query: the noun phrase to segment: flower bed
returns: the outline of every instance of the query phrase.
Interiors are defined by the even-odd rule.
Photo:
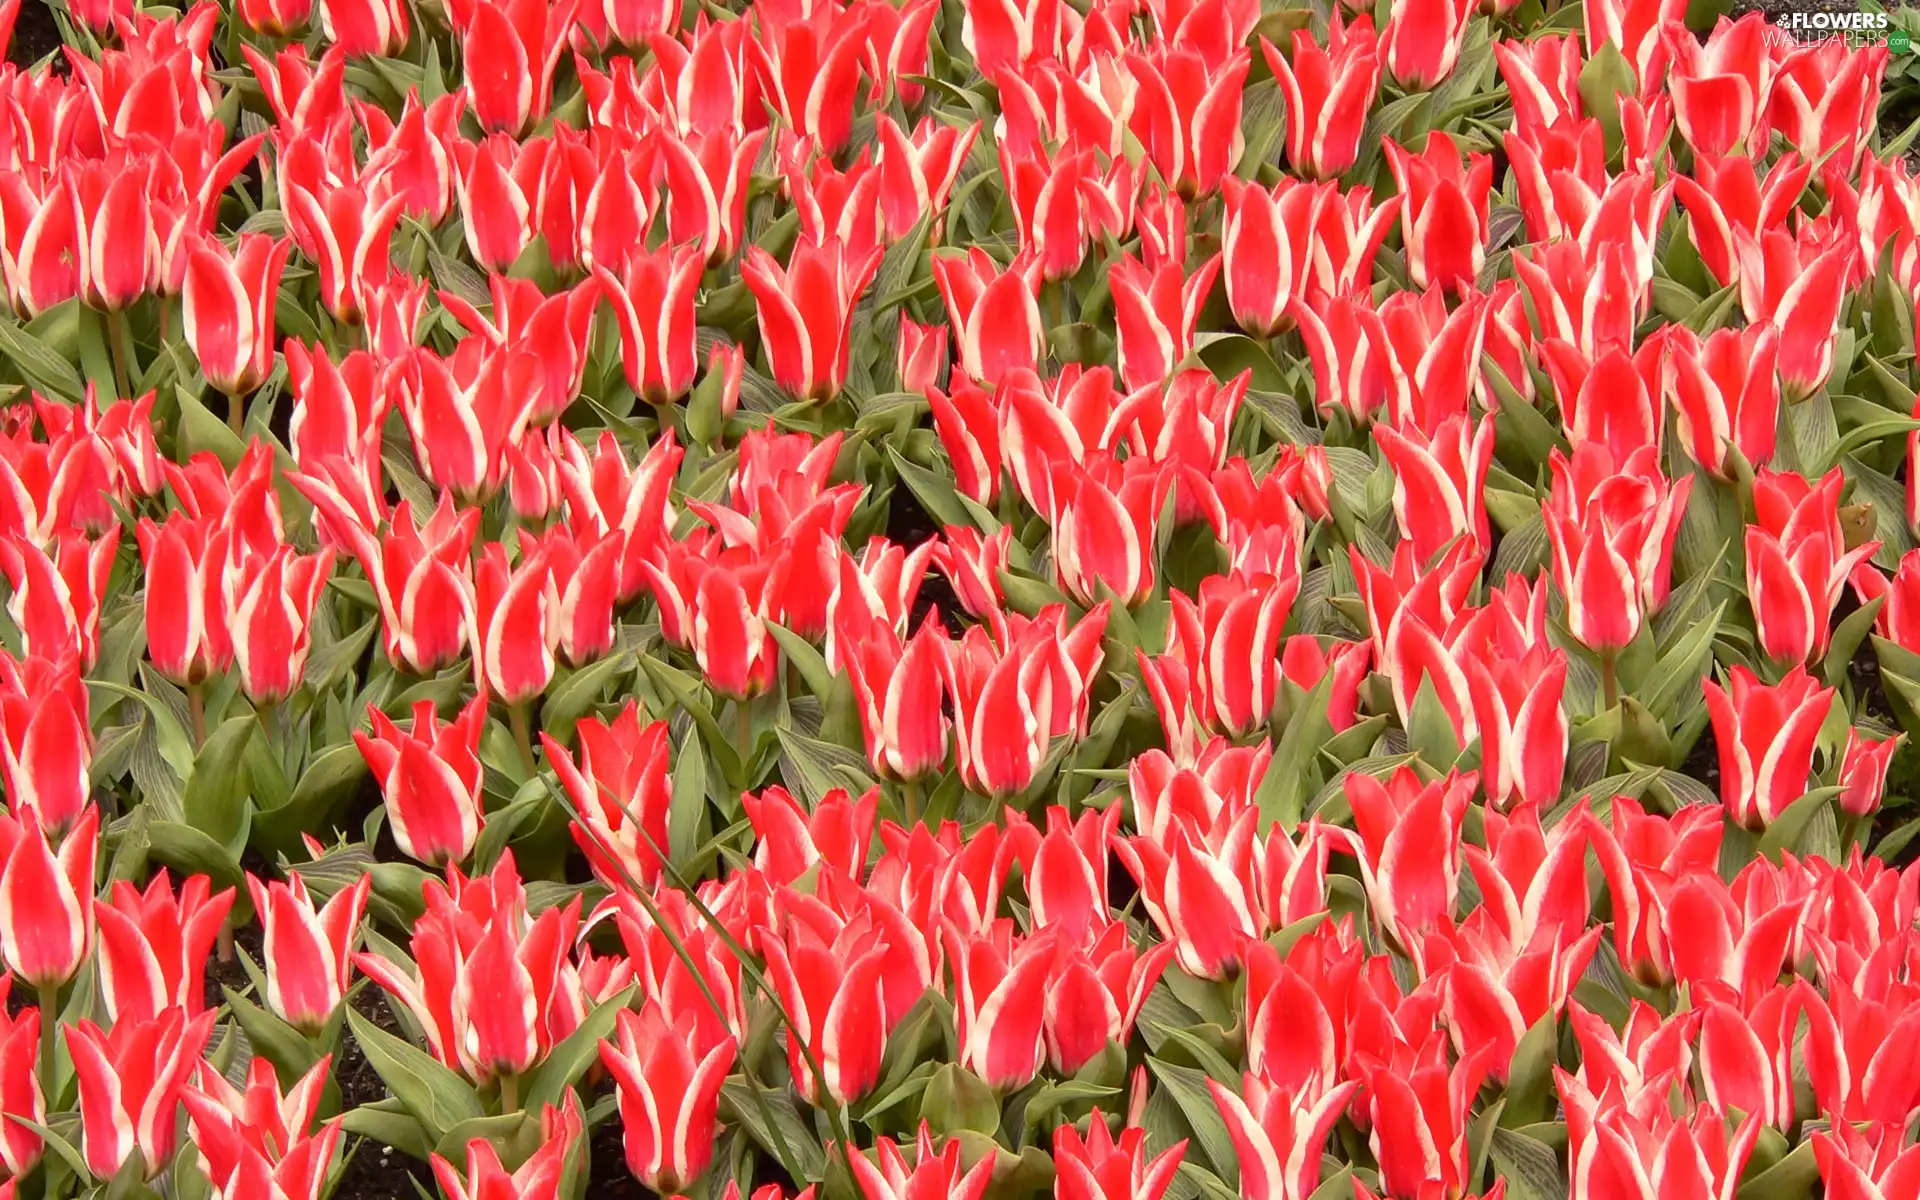
[[[656,1193],[710,1200],[1347,1200],[1911,1199],[1920,1194],[1915,818],[1920,627],[1914,320],[1920,190],[1883,112],[1909,104],[1907,16],[1706,18],[1674,0],[1406,0],[1369,6],[1206,0],[757,0],[744,11],[655,0],[260,0],[136,11],[127,0],[0,1],[0,28],[65,42],[47,61],[6,67],[0,166],[0,574],[0,950],[13,998],[0,1021],[0,1197],[535,1200]]]

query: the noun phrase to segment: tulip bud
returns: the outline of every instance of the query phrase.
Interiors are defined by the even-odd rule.
[[[13,837],[0,878],[0,951],[14,975],[39,990],[63,986],[78,971],[92,947],[95,925],[94,884],[98,810],[90,807],[60,845],[56,856],[35,814],[24,812],[17,827],[6,831]]]
[[[1838,779],[1842,790],[1839,800],[1842,810],[1855,817],[1870,817],[1880,806],[1893,758],[1905,741],[1904,733],[1881,739],[1862,738],[1857,728],[1850,729]]]
[[[410,730],[403,733],[383,711],[369,707],[370,732],[355,731],[355,740],[381,787],[393,833],[402,852],[435,868],[464,860],[472,850],[482,822],[480,794],[483,771],[477,754],[486,712],[485,695],[475,697],[452,723],[440,725],[431,699],[416,702]]]
[[[729,1035],[705,1043],[695,1038],[696,1022],[687,1017],[672,1019],[655,1000],[638,1013],[628,1010],[618,1014],[616,1041],[600,1043],[600,1059],[616,1082],[628,1167],[637,1179],[665,1196],[684,1192],[704,1173],[714,1155],[720,1090],[736,1053],[736,1041]]]
[[[1822,687],[1801,667],[1796,667],[1777,685],[1763,685],[1745,666],[1732,667],[1726,687],[1711,680],[1702,681],[1705,699],[1720,757],[1722,798],[1731,817],[1750,830],[1761,831],[1806,792],[1815,745],[1834,698],[1834,689]]]
[[[264,932],[262,954],[267,980],[266,997],[268,1009],[299,1031],[313,1035],[325,1027],[344,998],[351,975],[351,958],[368,901],[372,876],[364,873],[353,885],[337,892],[317,911],[300,874],[290,872],[287,882],[263,882],[251,874],[247,876],[248,889]]]

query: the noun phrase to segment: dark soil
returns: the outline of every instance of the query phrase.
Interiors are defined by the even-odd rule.
[[[57,51],[62,44],[57,24],[46,0],[22,0],[7,55],[7,61],[24,68]]]
[[[400,1151],[362,1138],[333,1196],[335,1200],[405,1200],[418,1194],[409,1178],[425,1187],[427,1196],[436,1194],[431,1169],[427,1163],[417,1162]],[[333,1075],[341,1091],[343,1110],[384,1099],[389,1092],[350,1034],[344,1037]],[[369,986],[362,989],[353,999],[354,1010],[388,1032],[399,1034],[398,1025],[380,988]]]
[[[890,495],[886,536],[893,542],[911,549],[930,539],[939,537],[943,532],[903,480],[897,483]],[[936,572],[930,574],[922,581],[909,617],[909,631],[917,629],[930,611],[937,609],[949,634],[958,637],[964,630],[959,618],[962,610],[956,593],[945,576]]]
[[[654,1195],[632,1175],[626,1164],[622,1126],[616,1114],[591,1132],[589,1145],[590,1193],[596,1200],[639,1200]]]

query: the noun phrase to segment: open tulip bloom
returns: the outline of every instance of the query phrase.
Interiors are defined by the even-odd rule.
[[[1,1],[0,269],[0,998],[0,1200],[365,1200],[432,1188],[446,1200],[571,1200],[628,1189],[699,1200],[1920,1200],[1920,357],[1920,179],[1911,156],[1910,13],[1734,14],[1672,0],[1588,0],[1575,11],[1505,0],[741,0],[693,6],[654,0]]]

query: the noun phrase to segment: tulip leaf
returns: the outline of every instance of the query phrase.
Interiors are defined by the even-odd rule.
[[[1410,745],[1423,761],[1436,769],[1445,770],[1458,760],[1462,752],[1455,727],[1430,678],[1422,678],[1409,712],[1406,716],[1406,730]]]
[[[923,1093],[919,1116],[937,1132],[950,1136],[971,1131],[993,1136],[1000,1129],[1001,1108],[999,1099],[985,1081],[958,1063],[948,1062],[938,1068]]]
[[[1822,787],[1810,791],[1787,806],[1768,826],[1759,839],[1757,849],[1759,854],[1779,863],[1782,852],[1792,850],[1800,843],[1802,836],[1818,812],[1832,801],[1843,790],[1838,787]]]
[[[42,1139],[59,1157],[66,1166],[81,1180],[92,1181],[94,1177],[86,1166],[84,1158],[68,1139],[46,1126],[14,1113],[3,1113],[4,1118],[31,1131]]]
[[[1496,448],[1501,449],[1518,444],[1529,464],[1536,466],[1544,465],[1555,448],[1565,448],[1566,442],[1561,432],[1531,403],[1522,395],[1491,355],[1482,355],[1482,376],[1492,388],[1498,407],[1496,418]]]
[[[425,1161],[433,1151],[437,1140],[428,1133],[419,1120],[408,1112],[395,1100],[387,1099],[348,1110],[341,1118],[343,1128],[351,1133],[371,1139],[382,1145],[390,1146],[418,1160]]]
[[[229,1011],[246,1036],[253,1053],[264,1058],[274,1066],[280,1079],[289,1081],[303,1076],[319,1058],[309,1039],[275,1015],[229,986],[222,985]]]
[[[552,1048],[544,1062],[522,1079],[521,1105],[528,1113],[539,1114],[548,1105],[560,1105],[567,1089],[579,1079],[597,1059],[599,1042],[613,1033],[618,1013],[629,1007],[639,988],[635,983],[594,1008],[570,1035]]]
[[[158,695],[118,683],[102,680],[88,680],[89,687],[102,690],[141,703],[151,714],[156,740],[161,756],[182,782],[192,775],[195,758],[190,736],[175,712]]]
[[[1530,1137],[1506,1128],[1495,1128],[1490,1143],[1490,1153],[1497,1175],[1507,1183],[1507,1200],[1566,1200],[1568,1186],[1557,1156],[1551,1148]]]
[[[1277,820],[1287,830],[1293,830],[1301,820],[1301,808],[1316,776],[1313,770],[1318,751],[1331,735],[1328,707],[1335,674],[1330,668],[1294,708],[1255,795],[1263,826]]]
[[[1231,1188],[1237,1188],[1239,1180],[1238,1161],[1231,1138],[1208,1086],[1208,1076],[1201,1071],[1149,1057],[1146,1061],[1150,1070],[1178,1106],[1211,1169]]]
[[[347,1018],[355,1038],[369,1062],[399,1102],[418,1120],[430,1143],[435,1142],[447,1131],[465,1121],[486,1115],[483,1104],[470,1084],[427,1052],[381,1029],[356,1011],[348,1011]]]
[[[251,714],[230,718],[211,734],[198,754],[182,795],[186,822],[225,846],[236,862],[245,846],[248,827],[251,779],[244,755],[258,725]]]
[[[768,631],[779,644],[789,663],[798,671],[812,694],[824,700],[833,691],[836,675],[829,668],[823,655],[806,639],[778,623],[769,621],[766,625]]]
[[[574,671],[550,691],[541,709],[541,725],[544,731],[563,743],[571,739],[575,725],[591,710],[610,684],[621,676],[631,665],[630,653],[622,651],[604,657]]]
[[[1726,606],[1722,601],[1710,615],[1690,628],[1655,664],[1632,690],[1647,710],[1671,725],[1684,715],[1687,704],[1698,698],[1700,682],[1711,662],[1713,644]]]
[[[207,874],[219,886],[244,887],[238,856],[203,831],[178,821],[156,820],[148,828],[151,856],[185,874]]]
[[[1239,1200],[1237,1191],[1223,1183],[1218,1176],[1183,1158],[1176,1171],[1176,1178],[1193,1184],[1206,1200]]]
[[[744,770],[742,755],[750,750],[746,747],[735,748],[730,738],[720,727],[711,710],[696,694],[697,683],[684,672],[653,656],[642,654],[639,660],[646,674],[669,698],[677,708],[684,710],[699,728],[722,774],[730,784],[739,784]]]
[[[1814,1188],[1820,1179],[1820,1174],[1813,1152],[1813,1141],[1809,1138],[1804,1140],[1787,1156],[1745,1182],[1738,1189],[1735,1200],[1804,1200],[1813,1195]]]
[[[1554,1089],[1553,1070],[1556,1065],[1559,1045],[1559,1027],[1555,1014],[1549,1011],[1530,1027],[1516,1046],[1509,1069],[1504,1105],[1499,1120],[1501,1126],[1507,1128],[1523,1126],[1551,1115],[1554,1107]]]
[[[897,473],[930,516],[942,526],[972,527],[976,525],[973,513],[965,506],[953,480],[942,473],[919,466],[907,459],[895,448],[888,446],[888,454]],[[983,530],[988,533],[996,532],[997,523]]]
[[[1354,1184],[1354,1168],[1348,1164],[1322,1181],[1309,1196],[1307,1200],[1350,1200],[1355,1195]]]
[[[13,364],[29,387],[42,392],[56,394],[68,400],[78,402],[85,396],[85,385],[79,373],[68,360],[26,329],[9,319],[0,319],[0,354]]]
[[[874,785],[865,758],[858,752],[810,737],[789,726],[781,725],[776,731],[782,750],[782,776],[794,790],[812,806],[817,806],[833,789],[845,789],[858,795]]]
[[[803,1184],[821,1179],[826,1170],[826,1156],[820,1139],[801,1117],[787,1088],[761,1088],[741,1073],[728,1076],[722,1087],[722,1096],[733,1119],[744,1128],[755,1143],[772,1155],[795,1181]]]

